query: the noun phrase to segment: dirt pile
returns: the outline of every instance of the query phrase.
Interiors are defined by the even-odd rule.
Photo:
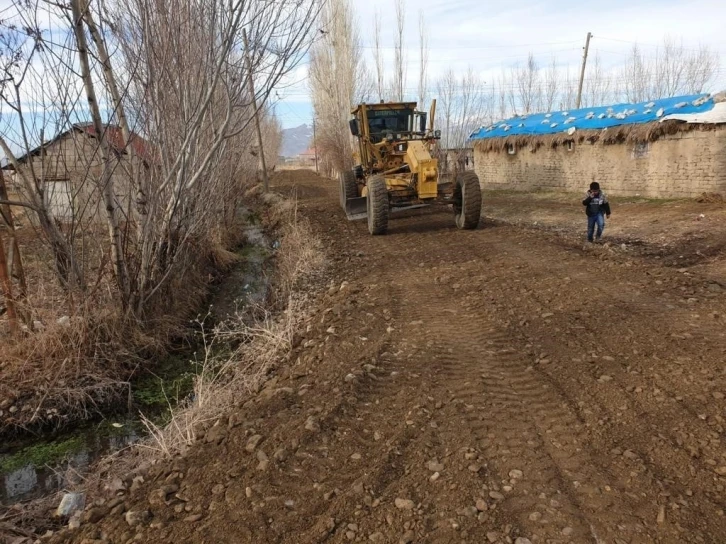
[[[723,203],[725,198],[719,193],[704,193],[696,199],[696,202],[703,203]]]

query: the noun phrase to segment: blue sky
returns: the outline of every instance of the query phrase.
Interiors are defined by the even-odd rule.
[[[488,85],[504,70],[525,61],[530,51],[534,52],[540,64],[547,65],[554,56],[562,71],[569,67],[571,74],[577,73],[587,31],[594,33],[590,48],[591,59],[598,53],[604,67],[612,69],[622,64],[633,44],[637,42],[645,55],[653,57],[666,34],[683,40],[684,47],[695,49],[703,44],[720,53],[722,60],[716,84],[709,91],[726,89],[726,33],[722,30],[726,16],[726,3],[722,0],[622,0],[575,2],[521,0],[517,2],[488,2],[481,0],[406,0],[406,43],[409,66],[406,86],[414,99],[418,82],[418,26],[419,10],[423,11],[428,29],[429,49],[429,94],[435,94],[434,80],[449,68],[462,73],[471,66]],[[372,68],[373,22],[376,9],[391,16],[382,20],[382,34],[386,66],[392,65],[394,36],[393,0],[353,0],[361,31],[367,61]],[[295,126],[312,121],[312,110],[309,103],[306,76],[308,66],[301,66],[292,77],[301,82],[280,92],[282,99],[275,109],[284,127]]]

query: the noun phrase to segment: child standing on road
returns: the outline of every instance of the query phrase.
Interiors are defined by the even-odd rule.
[[[601,190],[598,182],[593,181],[590,185],[590,189],[582,203],[585,207],[586,214],[588,218],[588,223],[587,238],[589,242],[594,242],[593,236],[595,236],[595,240],[600,241],[605,225],[605,217],[609,218],[611,214],[610,205],[605,195]],[[597,232],[594,231],[597,225]]]

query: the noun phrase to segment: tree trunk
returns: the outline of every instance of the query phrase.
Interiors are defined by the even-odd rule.
[[[88,104],[97,138],[99,142],[103,167],[100,182],[100,186],[105,208],[111,248],[111,253],[115,277],[121,296],[123,307],[127,307],[130,295],[130,289],[123,251],[122,236],[118,218],[118,211],[115,199],[112,171],[110,167],[110,151],[97,100],[91,74],[87,42],[83,24],[83,13],[89,8],[84,0],[71,0],[74,33],[76,38],[80,67]]]

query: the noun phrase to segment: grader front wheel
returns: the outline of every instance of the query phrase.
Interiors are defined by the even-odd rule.
[[[382,176],[374,176],[367,181],[368,190],[366,202],[368,229],[371,235],[381,235],[386,233],[387,229],[389,213],[389,207],[388,192],[385,180]]]
[[[467,171],[457,174],[455,182],[454,201],[454,210],[456,226],[460,229],[474,229],[478,226],[480,219],[482,203],[481,190],[478,177],[473,171]]]

